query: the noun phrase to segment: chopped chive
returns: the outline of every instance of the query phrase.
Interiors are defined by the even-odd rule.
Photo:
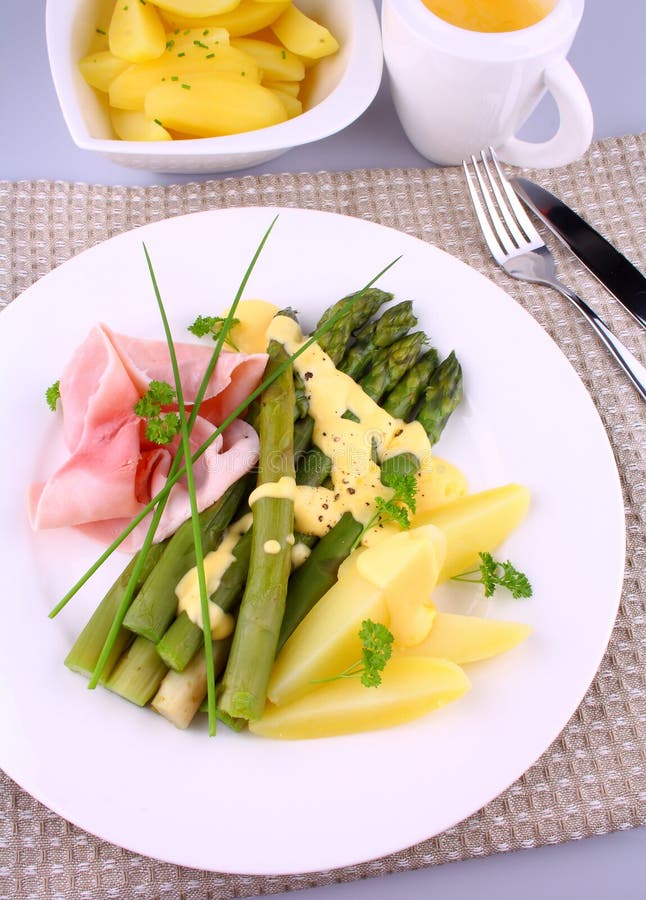
[[[205,58],[208,59],[214,58],[215,56],[214,52],[209,54],[207,54]]]
[[[106,35],[106,31],[100,28],[96,28],[96,33],[102,35]]]
[[[187,54],[183,51],[177,54],[178,57],[183,57]]]
[[[129,7],[128,5],[124,5],[123,8],[124,11],[126,11],[130,8]]]
[[[190,33],[190,29],[185,29],[183,33],[185,35],[191,34]]]
[[[180,28],[176,29],[173,33],[176,35],[178,35],[180,33],[180,29],[178,29]]]
[[[208,45],[203,43],[199,40],[194,40],[193,43],[194,45],[200,47],[198,48],[208,49]]]
[[[173,76],[171,76],[171,81],[175,82],[179,81],[179,76],[175,75]]]
[[[209,28],[205,29],[204,30],[202,33],[204,36],[209,34]]]
[[[175,41],[172,39],[166,42],[166,49],[170,49],[175,45]]]
[[[184,89],[189,90],[191,89],[191,85],[187,83],[182,83],[181,86]]]
[[[162,122],[157,118],[156,117],[153,121],[161,127],[163,127]],[[163,80],[165,80],[164,78]]]
[[[281,57],[282,59],[286,59],[286,52],[283,48],[283,50],[281,50]]]

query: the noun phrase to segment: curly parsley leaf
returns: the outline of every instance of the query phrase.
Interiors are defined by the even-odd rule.
[[[394,637],[387,627],[382,624],[369,619],[363,620],[358,636],[362,643],[362,657],[341,673],[330,677],[312,682],[316,684],[326,683],[346,678],[360,677],[362,684],[366,687],[378,687],[382,682],[381,674],[391,656]]]
[[[393,473],[384,477],[384,485],[393,489],[393,493],[389,499],[379,496],[375,498],[376,511],[364,526],[361,532],[355,540],[352,550],[358,546],[366,533],[378,523],[385,524],[393,521],[403,529],[409,529],[411,525],[409,513],[416,513],[416,494],[418,486],[418,481],[413,473],[405,474]]]
[[[180,418],[176,412],[162,412],[162,407],[170,405],[176,398],[176,393],[169,383],[152,380],[147,391],[134,406],[135,414],[147,420],[146,431],[146,436],[152,443],[163,444],[170,443],[180,430]]]
[[[56,411],[57,402],[60,397],[60,380],[58,380],[46,389],[45,396],[48,407],[53,411]]]
[[[363,621],[359,636],[362,642],[362,660],[361,683],[367,687],[378,686],[381,682],[381,674],[392,654],[393,635],[386,626],[368,619]]]
[[[505,587],[515,599],[532,597],[532,586],[526,575],[515,568],[510,561],[502,562],[495,559],[490,552],[479,552],[481,563],[478,569],[455,576],[453,580],[469,583],[481,583],[484,587],[484,592],[486,597],[492,596],[498,587]]]
[[[198,315],[192,325],[188,326],[189,331],[198,337],[203,337],[210,334],[214,341],[219,338],[226,320],[222,317],[214,316],[206,316]],[[225,341],[237,351],[238,349],[228,333]],[[230,322],[229,329],[240,322],[237,318],[232,318]]]

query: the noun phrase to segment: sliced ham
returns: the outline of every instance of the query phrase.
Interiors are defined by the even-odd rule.
[[[64,440],[71,456],[46,482],[31,485],[29,493],[29,515],[34,529],[77,525],[108,544],[163,486],[181,438],[165,446],[150,444],[145,438],[142,420],[132,410],[152,379],[174,383],[168,350],[165,342],[147,341],[115,333],[103,325],[95,327],[72,357],[60,380]],[[190,439],[194,451],[260,382],[266,363],[266,355],[222,352],[210,380]],[[252,427],[237,419],[214,441],[195,466],[196,492],[200,511],[218,499],[225,490],[257,462],[258,438]],[[175,344],[183,390],[187,405],[193,402],[214,348],[204,344]],[[189,496],[183,479],[173,487],[155,539],[160,540],[172,533],[190,514]],[[130,552],[140,547],[147,528],[145,519],[121,547]]]

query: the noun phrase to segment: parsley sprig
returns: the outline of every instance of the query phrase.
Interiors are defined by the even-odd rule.
[[[378,523],[383,524],[395,522],[403,529],[409,529],[411,525],[410,514],[416,513],[416,495],[418,483],[414,473],[403,474],[397,473],[391,473],[383,476],[383,483],[394,491],[389,499],[377,495],[375,499],[375,512],[366,523],[353,544],[353,550],[358,546],[366,533]]]
[[[394,637],[387,627],[382,624],[369,619],[362,621],[362,626],[359,632],[359,637],[362,643],[362,657],[339,674],[313,682],[317,684],[325,683],[346,678],[360,677],[362,684],[366,687],[378,687],[382,682],[381,674],[391,656]]]
[[[53,411],[56,411],[57,402],[60,397],[60,380],[58,380],[45,390],[45,396],[48,407]]]
[[[194,322],[187,329],[197,337],[203,337],[210,334],[215,342],[221,335],[226,321],[225,318],[217,316],[206,316],[198,315]],[[239,349],[233,341],[228,333],[233,326],[239,324],[239,319],[235,318],[231,318],[227,326],[227,332],[225,336],[225,341],[236,350]]]
[[[509,561],[503,562],[498,561],[488,552],[479,552],[481,563],[477,569],[455,576],[452,580],[470,583],[483,584],[485,596],[489,597],[493,595],[497,587],[503,587],[510,591],[514,598],[528,598],[532,596],[532,587],[526,575],[515,568]]]
[[[176,400],[176,393],[172,386],[166,382],[152,380],[147,391],[134,406],[135,414],[147,420],[146,431],[146,436],[149,441],[159,444],[166,444],[171,442],[180,430],[180,417],[175,411],[162,412],[162,406],[168,406]]]

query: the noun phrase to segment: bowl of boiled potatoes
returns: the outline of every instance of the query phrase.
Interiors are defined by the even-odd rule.
[[[120,165],[167,173],[213,173],[253,167],[294,147],[325,138],[350,125],[370,105],[380,85],[383,61],[377,14],[373,0],[47,0],[47,46],[54,84],[66,124],[77,147],[97,152]]]

